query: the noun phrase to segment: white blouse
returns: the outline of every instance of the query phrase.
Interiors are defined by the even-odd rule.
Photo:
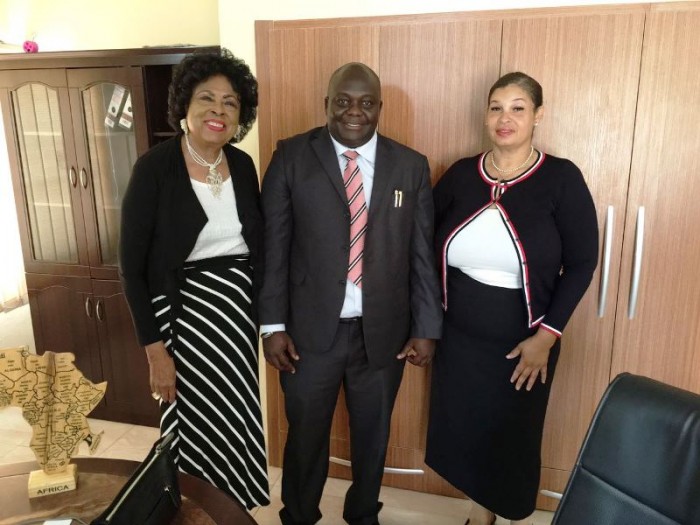
[[[458,233],[450,243],[447,255],[447,265],[457,268],[474,279],[482,283],[493,286],[515,289],[522,288],[522,280],[519,261],[514,243],[497,209],[489,208],[482,213]]]
[[[238,216],[234,191],[231,176],[222,183],[222,190],[218,198],[213,196],[208,184],[190,178],[192,186],[209,220],[200,233],[193,249],[185,261],[193,261],[222,256],[248,254],[249,250],[242,235],[242,225]]]

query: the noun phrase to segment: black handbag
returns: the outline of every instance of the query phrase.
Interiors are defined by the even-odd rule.
[[[170,451],[170,445],[175,435],[170,433],[156,441],[148,455],[104,512],[92,521],[91,525],[169,525],[181,507],[181,495],[179,490],[177,470]]]

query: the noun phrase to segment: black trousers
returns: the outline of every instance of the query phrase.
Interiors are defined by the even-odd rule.
[[[343,517],[350,525],[370,525],[378,523],[378,513],[382,505],[378,501],[389,436],[391,415],[403,372],[404,362],[399,360],[381,369],[370,369],[364,345],[361,319],[351,321],[341,320],[332,347],[325,353],[305,353],[303,348],[297,350],[301,358],[296,364],[296,374],[281,373],[281,383],[285,396],[285,406],[289,427],[283,462],[281,521],[285,525],[313,525],[322,518],[319,505],[328,472],[331,424],[341,384],[344,388],[349,417],[353,482],[346,494]]]

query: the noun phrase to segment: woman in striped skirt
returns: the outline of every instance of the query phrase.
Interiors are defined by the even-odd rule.
[[[256,119],[257,83],[246,64],[224,49],[215,53],[189,55],[175,68],[169,92],[169,122],[181,133],[151,149],[137,161],[123,202],[120,250],[120,275],[139,339],[145,347],[150,369],[150,382],[154,397],[162,403],[161,434],[174,433],[173,451],[179,469],[207,480],[249,508],[269,504],[265,448],[259,396],[256,306],[261,274],[261,240],[262,226],[257,175],[251,158],[228,142],[242,140]]]

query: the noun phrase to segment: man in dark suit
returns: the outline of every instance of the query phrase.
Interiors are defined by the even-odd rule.
[[[328,471],[330,427],[341,383],[344,387],[349,415],[353,482],[346,495],[343,518],[352,525],[378,524],[379,494],[389,435],[391,414],[406,360],[423,367],[431,361],[441,330],[442,313],[433,250],[433,210],[428,161],[424,156],[375,132],[382,105],[379,77],[365,64],[349,63],[336,70],[330,80],[325,101],[327,125],[279,142],[263,181],[262,202],[265,219],[265,276],[260,299],[260,322],[266,359],[280,371],[289,431],[284,454],[281,521],[286,525],[314,524],[322,517],[318,507]]]

